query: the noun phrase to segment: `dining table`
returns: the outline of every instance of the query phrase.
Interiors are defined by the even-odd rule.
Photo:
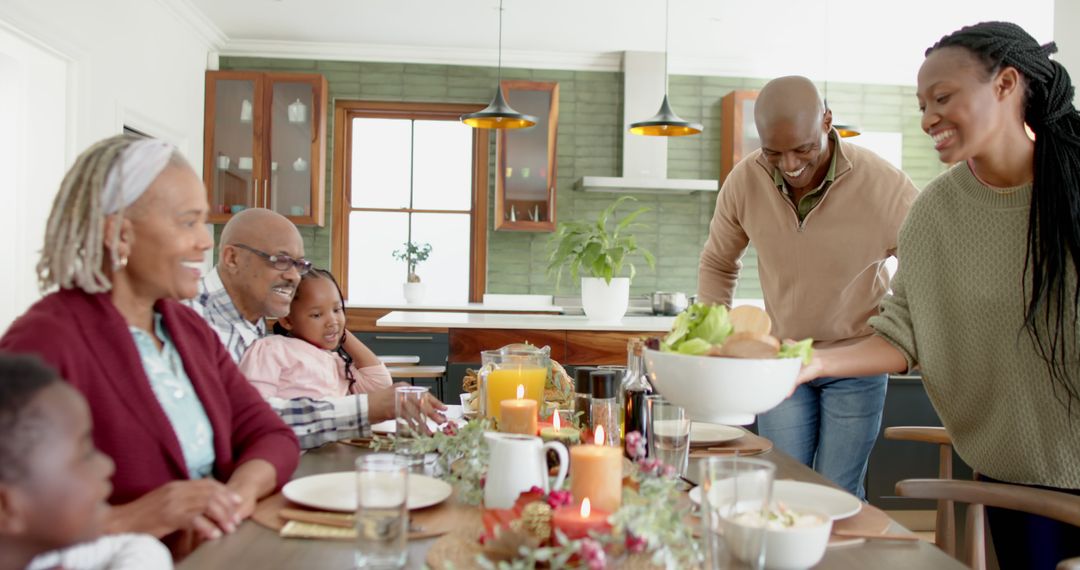
[[[354,567],[354,543],[350,541],[290,538],[282,538],[274,531],[248,519],[235,532],[222,538],[204,543],[175,566],[180,570],[298,569],[302,568],[345,569]],[[873,568],[877,570],[905,570],[916,568],[923,570],[959,570],[965,567],[932,544],[922,540],[910,541],[867,540],[861,543],[828,548],[824,557],[815,568],[829,570]],[[354,445],[334,443],[304,453],[293,479],[319,474],[353,470],[356,457],[369,451]],[[788,479],[836,487],[817,473],[781,451],[774,449],[758,456],[776,465],[776,479]],[[428,551],[437,538],[409,540],[407,569],[425,568]],[[698,459],[691,458],[687,471],[688,480],[698,471]],[[908,530],[892,520],[889,533],[909,534]]]

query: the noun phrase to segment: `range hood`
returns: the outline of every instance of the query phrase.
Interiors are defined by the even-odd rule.
[[[623,109],[623,134],[622,177],[584,176],[575,183],[575,189],[590,192],[665,193],[688,193],[700,191],[718,191],[718,180],[672,179],[667,177],[668,137],[631,135],[628,130],[631,123],[655,115],[664,95],[665,77],[664,53],[626,51],[623,55],[624,88]]]

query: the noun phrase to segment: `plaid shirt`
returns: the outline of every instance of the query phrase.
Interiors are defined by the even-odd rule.
[[[283,399],[271,397],[268,402],[278,415],[291,427],[298,438],[302,449],[310,449],[338,440],[370,435],[367,395],[357,394],[320,400],[308,398]],[[266,333],[265,319],[260,318],[255,324],[244,319],[230,297],[215,267],[200,280],[199,295],[185,303],[201,315],[216,332],[235,362],[239,363],[243,355],[252,344]]]

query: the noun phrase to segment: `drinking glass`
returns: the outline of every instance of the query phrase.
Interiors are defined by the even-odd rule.
[[[418,448],[421,440],[430,434],[423,411],[423,402],[428,391],[426,387],[404,386],[395,388],[395,416],[396,420],[395,443],[395,452],[401,456],[411,468],[424,463],[424,453]]]
[[[758,459],[734,457],[708,457],[701,462],[701,483],[702,533],[705,543],[706,567],[715,570],[748,569],[760,570],[764,564],[765,517],[770,504],[775,467],[772,463]]]
[[[355,462],[356,470],[357,496],[356,520],[357,540],[355,558],[356,568],[373,569],[403,568],[407,560],[407,536],[408,516],[407,505],[408,475],[407,464],[402,458],[392,454],[370,454],[359,457]]]
[[[649,428],[647,441],[648,457],[658,459],[667,465],[674,467],[679,475],[685,474],[688,459],[690,432],[690,420],[686,415],[685,409],[670,402],[659,395],[646,396],[646,406]]]

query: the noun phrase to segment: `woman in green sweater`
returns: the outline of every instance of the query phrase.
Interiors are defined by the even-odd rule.
[[[1080,406],[1072,410],[1080,401],[1080,350],[1077,315],[1080,256],[1080,117],[1072,103],[1074,90],[1064,66],[1048,58],[1056,46],[1039,44],[1018,25],[988,21],[950,33],[929,49],[919,73],[917,94],[924,131],[929,134],[941,160],[954,166],[930,182],[912,207],[898,239],[899,270],[893,282],[893,293],[882,302],[880,315],[870,319],[876,334],[858,345],[821,350],[799,378],[804,381],[821,376],[862,376],[920,368],[928,394],[962,458],[988,480],[1044,487],[1080,494]],[[1001,568],[1054,568],[1058,560],[1080,554],[1080,529],[1009,511],[990,509],[988,515]]]

